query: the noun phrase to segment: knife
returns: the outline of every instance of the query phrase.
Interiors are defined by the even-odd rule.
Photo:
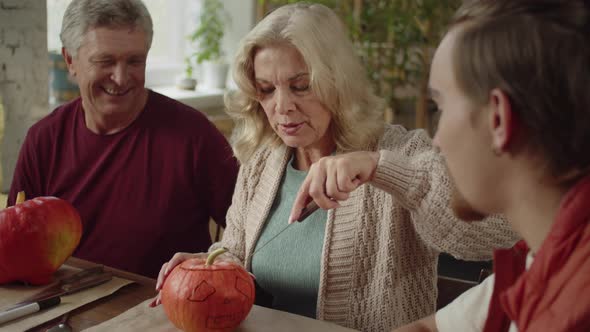
[[[43,300],[51,297],[68,295],[106,282],[112,280],[112,273],[104,270],[103,266],[92,267],[78,272],[68,277],[62,279],[45,289],[35,294],[16,305],[17,306]]]
[[[297,222],[301,222],[304,220],[314,212],[319,209],[319,206],[312,200],[304,209],[303,207],[301,214],[298,219],[296,219]]]

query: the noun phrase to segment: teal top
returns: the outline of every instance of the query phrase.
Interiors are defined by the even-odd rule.
[[[327,213],[325,210],[319,209],[302,222],[298,222],[289,225],[288,220],[295,197],[307,173],[292,168],[293,158],[288,164],[279,190],[271,208],[268,218],[256,245],[252,259],[251,267],[257,283],[262,290],[272,296],[272,308],[315,318],[320,278],[321,262]]]

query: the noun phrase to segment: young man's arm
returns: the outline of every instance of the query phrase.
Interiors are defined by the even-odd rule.
[[[462,294],[452,302],[440,309],[434,314],[394,330],[394,332],[453,332],[457,331],[466,332],[481,332],[484,327],[491,298],[493,292],[495,275],[492,274],[477,286],[471,288]]]
[[[393,332],[437,332],[436,324],[434,315],[431,315],[424,318],[394,330]]]

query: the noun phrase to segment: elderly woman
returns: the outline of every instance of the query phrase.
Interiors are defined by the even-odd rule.
[[[238,260],[255,275],[261,290],[270,295],[273,308],[333,322],[347,327],[368,331],[388,330],[429,314],[435,310],[437,258],[441,250],[465,259],[489,259],[493,247],[511,245],[515,238],[499,218],[472,225],[458,222],[449,208],[449,181],[442,161],[424,131],[409,132],[398,126],[383,126],[382,120],[383,101],[375,96],[343,26],[334,12],[322,5],[298,3],[279,8],[267,16],[243,39],[234,64],[233,74],[239,90],[227,97],[228,112],[236,122],[232,146],[241,166],[223,240],[210,248],[226,247],[233,258]],[[288,223],[295,197],[311,166],[323,157],[342,154],[359,150],[386,151],[386,163],[376,170],[375,181],[361,186],[329,211],[319,209],[301,223]],[[166,276],[175,265],[198,254],[178,253],[162,269],[156,286],[159,290]]]

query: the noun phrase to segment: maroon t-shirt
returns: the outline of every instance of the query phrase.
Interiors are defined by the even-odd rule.
[[[120,132],[110,135],[97,135],[86,127],[80,99],[61,106],[30,128],[20,152],[8,201],[13,206],[17,192],[25,190],[27,197],[52,195],[67,200],[80,212],[83,225],[83,236],[74,256],[152,277],[156,276],[162,264],[178,251],[191,252],[206,251],[211,243],[208,228],[209,217],[224,225],[226,212],[230,204],[239,167],[225,138],[204,115],[185,105],[150,90],[146,107],[132,124]]]

